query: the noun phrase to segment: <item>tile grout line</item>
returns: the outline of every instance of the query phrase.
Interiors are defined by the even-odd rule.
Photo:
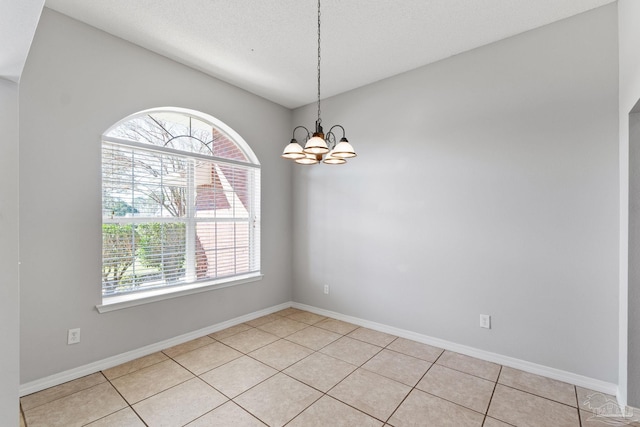
[[[486,422],[491,405],[500,377],[503,367],[504,366],[500,365],[500,369],[493,388],[485,414],[483,421],[483,427]]]
[[[322,391],[311,385],[305,383],[289,375],[282,370],[281,373],[295,380],[320,392],[321,396],[309,405],[290,420],[284,425],[286,426],[298,417],[305,411],[323,397],[326,397],[337,401],[367,416],[380,421],[386,424],[384,420],[381,420],[372,415],[365,412],[329,394],[328,393],[359,369],[366,369],[361,367],[386,348],[386,346],[379,348],[381,349],[360,365],[354,365],[349,362],[343,360],[320,352],[320,350],[332,344],[342,338],[346,337],[351,333],[360,328],[356,328],[351,331],[347,332],[347,334],[343,334],[333,331],[329,331],[341,335],[341,337],[329,343],[317,350],[311,349],[315,352],[296,362],[292,366],[309,357],[314,354],[318,353],[355,366],[354,370],[333,386],[329,388],[326,392]],[[364,343],[380,347],[374,344],[354,338],[348,337]],[[387,346],[399,338],[395,337]]]
[[[27,427],[27,421],[24,412],[24,410],[21,403],[19,401],[19,409],[20,415],[22,418],[23,423],[24,421],[24,426]]]
[[[440,366],[449,369],[484,380],[498,383],[498,378],[494,381],[481,376],[452,367],[449,366],[444,364],[437,364]],[[498,372],[501,372],[503,365],[498,364],[493,362],[483,361],[485,360],[477,359],[479,360],[488,363],[493,364],[500,367],[500,371]],[[444,350],[438,358],[438,360],[440,359],[443,354],[447,352],[454,353],[456,352],[453,352],[448,350]],[[456,353],[465,356],[467,355],[464,355],[460,353]],[[474,358],[471,356],[467,356],[468,357]],[[434,364],[436,363],[435,361]]]
[[[577,393],[577,386],[574,385],[574,391],[576,399],[576,404],[578,415],[578,419],[580,427],[582,427],[583,423],[582,422],[582,416],[580,410],[580,405]]]
[[[133,406],[122,394],[113,384],[110,379],[106,378],[106,376],[104,377],[108,380],[107,381],[111,386],[120,396],[126,404],[128,408],[130,408],[138,418],[144,425],[148,427],[148,425],[133,407]],[[106,417],[114,414],[122,409],[119,410],[102,418],[106,418]],[[104,374],[101,370],[102,375],[104,376]],[[94,422],[98,420],[95,420],[91,422]]]
[[[396,407],[387,418],[387,419],[383,421],[385,425],[389,423],[389,421],[402,405],[411,394],[416,388],[415,384],[411,389],[403,398]],[[433,364],[432,363],[429,367],[416,383],[416,385],[420,382],[431,368],[432,368]]]
[[[231,401],[253,416],[261,422],[268,425],[265,421],[262,420],[238,403],[234,399],[272,378],[279,373],[283,374],[289,378],[313,389],[321,393],[319,397],[312,402],[291,419],[284,424],[285,425],[289,424],[298,417],[305,411],[323,397],[328,394],[291,376],[283,371],[299,362],[306,359],[314,354],[318,353],[319,351],[294,342],[285,338],[306,329],[314,325],[307,325],[307,327],[283,337],[279,337],[279,340],[283,340],[303,347],[312,351],[310,354],[280,370],[277,370],[277,373],[261,381],[238,395],[234,398],[229,400]],[[248,353],[244,353],[244,355],[258,362],[275,369],[275,368],[255,358]],[[337,339],[320,348],[326,347],[341,338],[337,338]],[[258,350],[259,349],[253,350],[251,352]]]
[[[307,409],[315,403],[324,396],[327,396],[336,400],[360,412],[369,416],[373,416],[370,414],[368,414],[352,406],[347,403],[340,400],[328,394],[329,392],[341,383],[353,373],[359,369],[363,369],[367,370],[363,366],[369,361],[382,352],[382,350],[387,349],[403,355],[416,358],[415,357],[401,352],[392,350],[388,348],[392,343],[396,341],[399,337],[395,337],[391,342],[387,344],[378,351],[364,362],[359,365],[352,365],[357,367],[352,373],[348,375],[328,390],[324,392],[312,386],[309,386],[323,394],[306,407],[299,413],[295,417],[288,421],[285,425],[288,424],[300,415]],[[432,394],[427,392],[426,393],[435,397],[442,399],[451,403],[473,411],[483,415],[483,425],[488,415],[489,407],[490,407],[492,399],[498,384],[499,384],[499,378],[503,368],[501,364],[500,369],[493,388],[491,398],[489,399],[489,403],[486,410],[484,414],[478,412],[473,409],[467,407],[443,398]],[[407,394],[400,403],[386,420],[379,420],[384,423],[388,423],[388,422],[393,415],[399,408],[409,395],[409,394],[415,390],[417,385],[438,361],[443,355],[446,351],[442,351],[438,356],[435,361],[431,363],[431,366],[427,370],[416,383]],[[300,381],[284,372],[284,370],[293,365],[307,358],[316,353],[320,353],[320,351],[304,346],[302,347],[308,348],[314,352],[308,355],[296,362],[288,366],[281,370],[278,370],[278,373],[285,375],[290,378],[308,386],[310,385]],[[564,404],[566,406],[573,407],[570,405],[568,405],[539,395],[504,384],[500,383],[501,385],[523,392],[545,399],[549,400],[553,402]],[[454,368],[451,368],[445,365],[438,365],[450,369],[485,380],[488,379],[479,376],[468,373],[469,372],[460,371]],[[367,341],[362,340],[357,338],[348,336],[348,334],[340,334],[344,337],[348,337],[359,341],[367,344],[376,345]],[[300,345],[300,344],[285,339],[289,336],[294,334],[300,331],[296,331],[284,337],[277,337],[295,344]],[[245,355],[261,363],[265,363],[257,359],[247,353],[242,353]],[[321,348],[322,349],[339,340],[339,338]],[[268,345],[273,344],[272,342],[252,351],[255,351]],[[256,385],[256,386],[269,379],[267,378]],[[303,330],[314,325],[308,325],[307,328],[301,329]],[[387,378],[393,380],[393,379],[381,375],[382,377]],[[237,404],[234,400],[230,398],[230,400]],[[424,359],[415,358],[419,360],[423,360]],[[249,389],[244,392],[240,394],[242,394],[251,389]],[[263,332],[271,333],[267,331],[263,331]],[[576,400],[577,398],[577,391],[576,393]],[[334,356],[326,355],[330,357]],[[417,389],[423,392],[423,390]],[[357,328],[353,330],[360,329]],[[329,332],[334,332],[333,330]],[[272,376],[268,378],[271,378],[274,376]],[[580,414],[578,418],[580,419]],[[348,332],[350,333],[354,331]],[[254,386],[250,388],[254,388]],[[575,391],[575,384],[574,389]]]
[[[55,386],[24,396],[19,399],[19,407],[23,414],[27,412],[48,404],[68,397],[80,392],[88,390],[96,386],[108,381],[108,380],[101,371],[96,372],[74,380],[71,380],[57,386]],[[104,382],[99,383],[86,387],[80,389],[73,392],[56,398],[41,404],[35,406],[26,410],[22,407],[21,399],[28,396],[32,394],[42,393],[42,392],[52,388],[59,387],[65,384],[70,383],[79,379],[87,377],[94,374],[99,373],[105,378]]]
[[[299,382],[321,393],[321,395],[301,411],[292,418],[292,419],[285,423],[285,425],[288,424],[303,413],[304,411],[314,404],[326,394],[320,390],[318,390],[314,387],[306,384],[292,377],[283,371],[296,363],[297,363],[305,359],[318,352],[318,351],[286,339],[289,336],[306,329],[314,325],[306,324],[308,325],[304,328],[287,335],[284,337],[279,337],[279,335],[277,340],[262,347],[252,350],[248,353],[241,352],[243,355],[248,357],[255,361],[266,365],[273,369],[276,369],[277,373],[268,377],[254,385],[248,389],[239,394],[233,398],[229,397],[221,391],[214,387],[208,384],[213,388],[223,394],[224,396],[229,398],[228,402],[231,402],[241,408],[259,421],[267,425],[269,425],[266,422],[259,418],[250,411],[242,406],[240,403],[235,401],[236,398],[244,394],[253,389],[259,385],[267,381],[275,376],[280,373],[295,381]],[[312,351],[312,353],[297,361],[289,365],[282,369],[278,369],[259,360],[253,356],[248,354],[263,348],[280,340],[284,340],[293,344],[299,345],[303,347]],[[262,331],[268,333],[272,332],[265,331],[261,329]],[[289,318],[286,316],[281,316],[284,318]],[[328,345],[332,343],[326,344]],[[212,411],[216,409],[214,408]]]
[[[404,397],[402,400],[396,407],[389,416],[383,423],[388,424],[389,421],[397,411],[402,405],[411,393],[415,390],[417,385],[427,374],[436,363],[439,358],[441,357],[444,352],[444,349],[436,358],[425,372],[406,395]]]
[[[278,373],[281,373],[286,376],[294,380],[312,388],[312,389],[316,390],[322,394],[317,399],[312,402],[289,421],[285,424],[288,424],[303,413],[303,412],[314,404],[323,397],[326,396],[350,407],[359,412],[376,419],[375,417],[359,409],[354,407],[347,403],[328,394],[330,391],[347,378],[354,372],[359,369],[367,369],[362,367],[372,359],[379,354],[385,349],[388,349],[388,346],[394,342],[400,337],[394,337],[394,339],[390,342],[384,346],[380,346],[376,344],[371,343],[355,337],[350,337],[349,334],[358,329],[361,329],[358,327],[344,334],[329,330],[327,331],[335,333],[342,336],[322,347],[318,350],[304,346],[301,346],[309,349],[313,352],[302,359],[284,368],[285,369],[278,370]],[[307,358],[316,353],[325,354],[320,352],[320,350],[330,345],[338,340],[343,337],[347,337],[367,344],[376,346],[381,348],[377,352],[370,357],[361,364],[359,365],[352,365],[357,368],[349,374],[335,385],[325,392],[307,384],[287,374],[284,370],[298,362]],[[277,374],[275,374],[267,378],[253,386],[234,398],[230,398],[219,390],[207,383],[211,387],[220,392],[231,401],[235,404],[247,411],[257,419],[262,422],[265,422],[248,411],[237,402],[234,399],[259,385],[263,383]],[[285,340],[292,343],[298,345],[302,345],[286,339],[286,338],[298,332],[297,331],[283,337],[278,336],[279,340]],[[265,325],[272,322],[267,322],[261,325],[253,327],[254,326],[248,325],[255,329],[259,329],[264,332],[274,335],[276,335],[270,332],[260,328],[260,326]],[[248,353],[240,352],[244,355],[260,363],[264,363],[254,357]],[[265,347],[278,341],[278,340],[275,341],[250,351],[253,352]],[[307,324],[307,326],[299,331],[304,330],[310,328],[308,327],[313,326],[316,324]],[[396,352],[396,353],[411,357],[414,357],[410,355],[406,355],[401,352]],[[413,388],[407,394],[403,400],[404,401],[408,395],[413,389]],[[443,350],[440,354],[436,360],[445,352]],[[226,365],[224,364],[212,369],[212,370],[220,367]],[[324,320],[329,319],[325,317],[325,319],[315,323],[319,323]],[[387,377],[383,376],[381,377],[387,378],[391,380],[397,381]],[[435,362],[431,364],[431,365],[427,371],[432,367]],[[234,347],[224,344],[232,349]],[[379,421],[385,423],[384,419]],[[289,318],[285,316],[281,316],[284,318]],[[329,355],[325,355],[329,357],[334,357]],[[424,359],[415,358],[419,360],[423,360]],[[278,319],[271,321],[274,322],[278,320]],[[273,367],[267,364],[267,366]],[[328,329],[320,328],[326,330]],[[232,360],[237,360],[237,358]],[[336,360],[341,360],[340,358]],[[345,363],[350,363],[349,361]],[[421,378],[425,375],[423,374]],[[230,361],[226,363],[230,363]],[[210,372],[210,370],[206,372]]]
[[[88,424],[99,420],[105,418],[118,412],[129,407],[133,409],[129,403],[115,386],[111,382],[104,374],[102,370],[90,375],[101,374],[105,381],[95,384],[91,386],[80,389],[74,392],[57,398],[46,402],[42,404],[35,406],[26,411],[22,408],[22,403],[19,404],[20,411],[24,421],[26,427],[28,427],[27,418],[25,412],[30,411],[51,403],[64,399],[79,393],[84,392],[91,389],[104,384],[108,383],[122,398],[126,405],[126,406],[106,415],[100,417],[96,419],[89,422]]]
[[[226,394],[200,377],[205,374],[239,359],[244,356],[254,359],[246,353],[230,346],[223,342],[211,337],[217,342],[242,354],[238,357],[237,357],[198,375],[191,371],[187,368],[180,364],[182,366],[190,372],[197,378],[208,386],[222,395],[227,399],[226,401],[194,419],[189,421],[187,424],[191,423],[201,418],[230,402],[236,405],[263,424],[267,425],[267,423],[262,420],[239,404],[234,399],[246,392],[261,384],[274,376],[275,374],[261,381],[233,398]],[[251,329],[258,329],[260,328],[248,325],[250,328],[231,335],[229,337],[233,336]],[[185,354],[198,349],[195,349],[187,352],[181,354]],[[175,362],[179,364],[179,362],[172,358]]]
[[[575,409],[579,409],[569,404],[561,402],[558,401],[538,394],[509,385],[502,383],[496,382],[496,384],[524,393],[558,404],[562,405],[569,408]]]
[[[245,322],[240,325],[246,325],[247,329],[232,334],[221,339],[226,339],[250,330],[255,329],[274,336],[276,340],[258,347],[248,352],[241,351],[208,334],[194,339],[199,339],[207,336],[214,341],[178,354],[173,357],[165,353],[166,349],[159,351],[166,359],[155,362],[143,367],[113,378],[107,378],[103,371],[98,371],[105,381],[76,391],[36,406],[30,409],[34,409],[96,387],[105,382],[109,384],[118,394],[123,399],[126,406],[90,422],[91,423],[108,417],[118,412],[129,408],[144,425],[148,425],[141,416],[114,385],[113,381],[157,365],[170,360],[193,376],[172,386],[146,397],[135,404],[142,402],[168,390],[172,389],[196,378],[224,396],[227,400],[194,419],[189,421],[190,423],[214,411],[229,402],[239,407],[261,423],[268,424],[234,400],[277,375],[281,374],[318,392],[319,396],[301,410],[292,418],[285,423],[286,426],[291,423],[321,399],[327,397],[347,406],[371,418],[387,424],[412,393],[417,390],[474,412],[480,413],[471,408],[417,388],[418,384],[422,381],[432,368],[436,365],[480,379],[488,379],[438,363],[443,359],[446,350],[442,350],[435,359],[385,420],[380,419],[341,400],[328,394],[333,390],[360,369],[406,386],[408,385],[402,382],[363,367],[385,350],[419,360],[426,360],[403,352],[388,348],[401,337],[395,337],[387,344],[383,346],[349,335],[360,329],[369,329],[364,327],[357,327],[345,333],[338,332],[315,325],[333,318],[322,316],[323,318],[311,324],[288,317],[299,313],[295,312],[288,315],[273,313],[274,319],[257,326],[250,325]],[[276,373],[268,377],[232,398],[204,380],[201,376],[235,361],[244,356],[273,369],[274,367],[249,354],[275,343],[282,340],[308,349],[311,353],[281,369],[275,368]],[[307,359],[315,354],[319,354],[345,362],[356,368],[349,373],[325,392],[290,375],[283,371]],[[198,375],[179,362],[175,358],[213,344],[218,342],[228,348],[237,351],[240,355]],[[379,347],[379,349],[362,363],[356,365],[320,351],[345,337],[350,338],[362,343]],[[576,385],[572,383],[576,407],[569,404],[541,395],[536,391],[523,390],[520,386],[504,384],[499,381],[505,366],[496,364],[500,367],[482,421],[483,426],[489,418],[488,413],[496,393],[498,384],[507,388],[551,402],[575,409],[578,413],[578,425],[583,426],[580,404]],[[288,339],[291,335],[310,329],[310,326],[339,335],[336,339],[317,349],[308,347]],[[305,324],[305,327],[282,337],[260,327],[282,319],[286,319]],[[20,401],[19,408],[21,416],[24,420],[25,426],[28,426],[23,406]],[[378,337],[372,336],[373,341]]]

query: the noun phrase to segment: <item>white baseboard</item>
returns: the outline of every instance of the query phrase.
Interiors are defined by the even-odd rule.
[[[264,309],[185,334],[140,348],[59,373],[26,383],[20,386],[19,393],[21,397],[48,388],[125,363],[130,361],[189,341],[265,315],[282,310],[291,306],[291,302],[287,302]]]
[[[292,302],[292,307],[308,311],[354,324],[433,346],[463,354],[483,360],[495,363],[553,379],[596,391],[616,396],[618,391],[617,384],[606,382],[581,375],[510,357],[436,338],[354,317],[303,304]]]
[[[616,396],[618,392],[618,388],[616,384],[595,379],[569,372],[490,352],[394,327],[295,302],[286,302],[182,335],[137,349],[23,384],[20,387],[20,397],[125,363],[130,361],[183,343],[289,307],[297,308],[390,334],[477,358],[568,383],[596,391]]]

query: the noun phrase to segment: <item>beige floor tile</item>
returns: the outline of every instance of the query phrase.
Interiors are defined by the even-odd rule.
[[[163,350],[163,353],[169,357],[174,358],[179,355],[189,352],[201,347],[212,344],[216,341],[209,336],[205,336],[184,343],[176,346],[171,347],[167,349]]]
[[[297,313],[287,316],[288,318],[311,325],[313,325],[327,318],[326,316],[322,316],[311,312],[302,311],[302,312]]]
[[[328,426],[335,427],[382,427],[382,422],[371,417],[345,404],[325,395],[308,408],[287,425],[287,427],[324,427]]]
[[[484,414],[487,410],[496,383],[484,379],[435,364],[432,367],[420,381],[416,387],[421,390]]]
[[[24,411],[28,410],[58,399],[92,387],[99,384],[107,381],[105,377],[100,373],[96,373],[67,382],[63,384],[40,391],[20,398],[20,403]]]
[[[133,405],[133,409],[137,412],[147,425],[151,427],[160,426],[182,426],[194,420],[226,402],[226,397],[198,378],[194,378],[190,380],[171,388]]]
[[[604,410],[611,405],[617,405],[617,400],[615,396],[603,393],[580,387],[576,387],[578,407],[583,410],[592,412],[596,412]]]
[[[628,407],[627,406],[625,416],[620,418],[631,426],[636,427],[640,427],[640,408]]]
[[[220,340],[244,331],[251,329],[253,327],[243,323],[222,330],[208,335],[215,339]]]
[[[130,407],[128,407],[113,414],[87,425],[87,427],[115,427],[113,426],[122,427],[146,427],[144,423]]]
[[[359,366],[363,364],[380,351],[383,348],[350,338],[345,336],[321,349],[320,352],[345,361],[354,365]]]
[[[343,335],[345,335],[358,328],[358,326],[353,324],[338,320],[336,319],[328,318],[315,324],[314,326],[321,328]]]
[[[436,362],[436,363],[450,368],[486,379],[495,382],[499,376],[500,370],[500,365],[457,353],[448,351],[445,351]]]
[[[319,350],[324,347],[340,338],[340,334],[323,329],[318,328],[311,326],[289,336],[285,339],[315,350]]]
[[[24,412],[27,427],[69,427],[82,426],[125,408],[127,404],[113,387],[107,381],[95,386],[58,399]]]
[[[19,417],[20,423],[20,427],[26,427],[25,420],[24,422],[24,417],[22,413],[22,411],[20,411]]]
[[[363,369],[358,369],[350,375],[328,392],[329,395],[374,417],[385,422],[411,390],[411,388],[398,382]]]
[[[293,365],[283,372],[321,391],[326,392],[352,373],[357,367],[346,362],[321,353],[315,353]]]
[[[258,329],[249,329],[249,330],[221,339],[220,341],[231,347],[243,353],[248,353],[273,342],[279,339],[277,336]]]
[[[384,349],[377,354],[361,367],[378,374],[392,379],[412,387],[418,382],[427,371],[432,363],[389,350]]]
[[[182,354],[174,358],[174,360],[196,375],[198,375],[222,365],[241,356],[241,353],[219,342],[214,343],[194,350],[190,352]]]
[[[190,423],[185,427],[263,427],[266,425],[252,415],[245,411],[236,404],[230,401]]]
[[[575,386],[570,384],[526,372],[508,367],[503,367],[500,374],[498,382],[505,385],[565,404],[576,407],[577,403]]]
[[[246,324],[250,326],[257,327],[269,322],[279,319],[283,317],[273,313],[268,315],[264,316],[245,322]]]
[[[388,423],[396,427],[415,426],[461,427],[478,427],[482,426],[484,416],[479,413],[423,392],[419,390],[414,389],[404,401],[390,419]]]
[[[282,426],[288,422],[305,409],[321,396],[321,393],[302,383],[283,374],[279,373],[234,399],[240,406],[270,426]]]
[[[396,336],[377,331],[371,329],[360,327],[351,332],[347,336],[372,344],[382,347],[386,346],[392,342],[397,338]]]
[[[484,422],[483,427],[512,427],[511,425],[495,419],[494,418],[486,417],[485,421]]]
[[[106,377],[107,379],[112,380],[158,363],[168,360],[167,356],[161,352],[157,352],[125,363],[105,370],[102,372]]]
[[[626,423],[630,420],[624,420],[621,418],[599,415],[595,413],[583,410],[580,410],[581,423],[582,427],[627,427],[630,425]]]
[[[298,313],[302,312],[304,311],[296,308],[290,307],[274,313],[275,314],[282,316],[287,316]]]
[[[233,398],[277,373],[276,370],[266,365],[247,356],[241,357],[203,374],[199,377],[229,397]]]
[[[125,376],[119,377],[112,381],[113,385],[131,405],[194,377],[194,375],[174,361],[169,359],[165,361],[131,373]]]
[[[526,427],[580,427],[580,422],[578,416],[577,409],[569,406],[546,399],[518,390],[498,384],[496,388],[489,408],[488,415],[492,417],[514,425]]]
[[[435,362],[444,350],[436,347],[403,338],[398,338],[386,347],[389,349],[430,362]]]
[[[281,339],[252,352],[248,355],[278,370],[282,370],[310,355],[313,351],[307,348],[289,341]]]
[[[581,410],[598,414],[606,415],[606,419],[614,422],[619,421],[634,427],[640,427],[640,409],[635,409],[628,406],[625,413],[620,410],[615,396],[587,389],[580,387],[576,387],[578,404]]]
[[[296,332],[306,328],[310,325],[283,317],[279,319],[262,325],[258,327],[260,329],[264,331],[275,335],[279,337],[283,338]]]
[[[505,427],[510,426],[579,427],[640,427],[640,419],[616,419],[599,412],[618,408],[614,397],[409,340],[292,308],[250,321],[254,326],[243,323],[50,389],[21,398],[21,426],[94,426],[143,427],[143,417],[127,405],[127,401],[143,414],[148,425],[239,426],[289,425],[294,426],[366,426],[371,425],[397,427],[412,425]],[[488,414],[482,425],[484,411]]]

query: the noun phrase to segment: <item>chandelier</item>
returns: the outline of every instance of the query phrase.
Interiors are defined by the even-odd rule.
[[[296,163],[307,165],[316,164],[320,162],[327,164],[345,164],[347,158],[355,157],[356,153],[346,137],[344,128],[340,125],[333,125],[325,135],[322,128],[321,111],[321,39],[320,0],[318,0],[318,44],[317,67],[317,120],[315,124],[315,131],[312,135],[307,128],[303,126],[298,126],[294,128],[292,138],[290,142],[285,148],[283,152],[282,157],[286,159],[293,159]],[[303,130],[306,132],[304,149],[296,140],[295,135],[297,130]],[[338,127],[342,132],[342,136],[339,142],[333,131]]]

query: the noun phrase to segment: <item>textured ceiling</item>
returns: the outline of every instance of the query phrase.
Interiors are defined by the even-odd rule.
[[[46,6],[160,54],[185,64],[290,108],[313,102],[316,97],[317,2],[312,0],[46,0]],[[332,96],[454,55],[616,1],[610,0],[322,0],[322,98]]]

